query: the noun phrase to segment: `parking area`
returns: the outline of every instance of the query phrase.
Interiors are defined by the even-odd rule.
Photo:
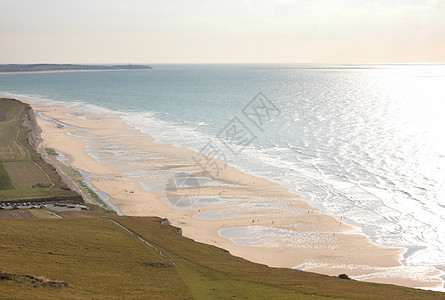
[[[80,211],[89,209],[87,206],[78,204],[55,203],[35,202],[26,202],[18,203],[2,202],[0,205],[0,210],[18,210],[41,209],[46,209],[57,212],[61,212]]]

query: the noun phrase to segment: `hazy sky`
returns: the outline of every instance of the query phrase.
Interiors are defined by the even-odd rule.
[[[438,62],[445,62],[445,3],[441,0],[283,0],[278,1],[252,0],[163,0],[87,0],[68,1],[62,0],[0,0],[0,63],[36,63],[40,62],[59,63],[134,63],[187,62],[191,63],[208,62],[222,63],[227,62],[367,63]]]

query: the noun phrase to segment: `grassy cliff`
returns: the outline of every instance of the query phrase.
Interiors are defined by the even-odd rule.
[[[82,201],[81,197],[75,192],[71,191],[61,179],[53,166],[42,160],[40,156],[35,150],[29,142],[31,140],[35,142],[38,138],[38,134],[32,110],[29,105],[23,103],[17,100],[0,98],[0,202],[39,201],[60,201],[65,200],[78,201]]]

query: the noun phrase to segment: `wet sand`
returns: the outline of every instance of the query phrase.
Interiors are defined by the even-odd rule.
[[[108,201],[127,216],[156,216],[170,219],[172,225],[182,228],[184,236],[226,249],[232,254],[255,262],[277,267],[297,268],[330,275],[345,273],[354,278],[368,281],[389,283],[413,287],[436,288],[442,284],[439,271],[429,270],[418,271],[404,266],[399,262],[407,249],[383,247],[374,244],[357,228],[342,222],[311,207],[297,195],[290,193],[287,189],[267,180],[246,174],[217,160],[188,149],[156,142],[153,138],[126,124],[118,117],[90,114],[60,106],[30,103],[37,115],[38,123],[42,130],[42,148],[52,148],[64,154],[70,165],[89,174],[92,185],[110,197]],[[277,239],[273,232],[280,232],[285,238]]]

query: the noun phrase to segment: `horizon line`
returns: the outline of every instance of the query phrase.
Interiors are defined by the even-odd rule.
[[[297,65],[342,65],[346,66],[351,65],[438,65],[445,64],[445,60],[441,62],[386,62],[364,63],[344,63],[322,62],[132,62],[128,63],[116,62],[94,62],[90,63],[80,62],[47,62],[25,63],[6,63],[0,62],[0,65],[37,65],[41,64],[56,65],[61,65],[65,64],[78,65],[139,65],[162,64],[172,64],[170,65],[178,64],[201,65],[250,65],[257,64],[282,65],[286,64],[288,65],[292,64]]]

